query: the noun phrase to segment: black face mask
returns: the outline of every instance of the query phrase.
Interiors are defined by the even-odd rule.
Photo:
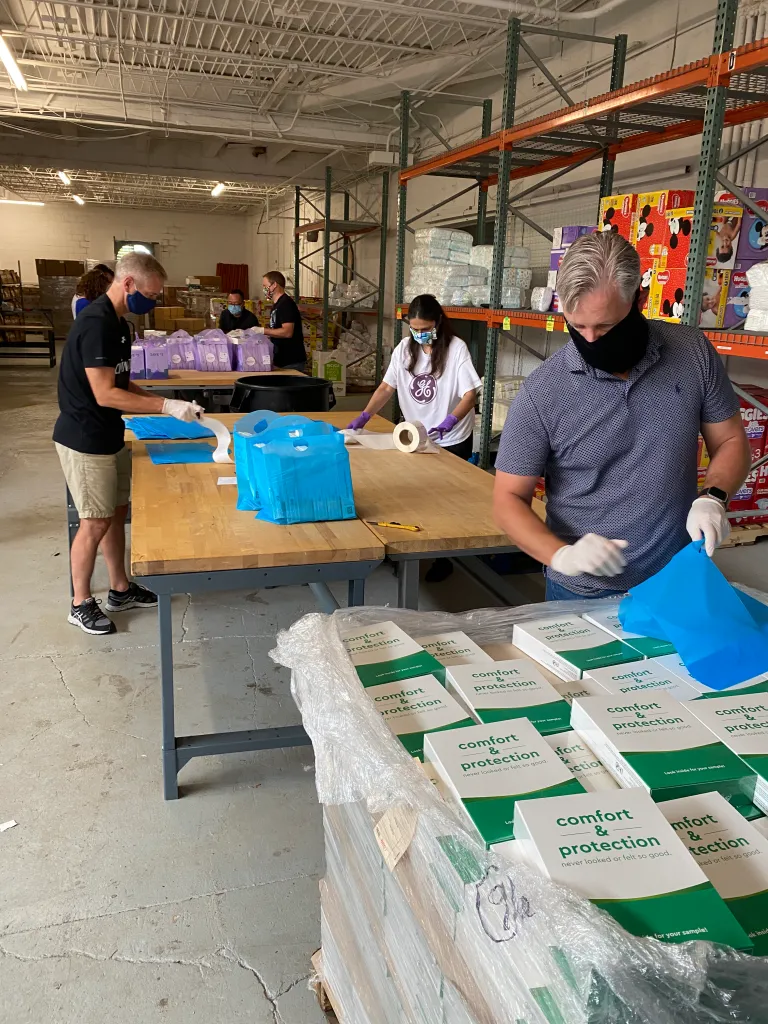
[[[648,346],[648,322],[639,309],[636,297],[627,316],[594,342],[588,342],[575,328],[568,324],[568,331],[574,344],[588,365],[608,373],[624,373],[638,364],[645,354]]]

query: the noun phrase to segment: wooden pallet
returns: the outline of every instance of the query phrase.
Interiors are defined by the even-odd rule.
[[[746,525],[733,527],[728,539],[719,547],[724,548],[753,544],[762,539],[768,536],[768,524],[748,524]]]
[[[322,949],[318,949],[311,957],[311,962],[315,972],[316,978],[314,985],[315,992],[321,1009],[328,1015],[330,1022],[334,1020],[344,1024],[338,1003],[335,999],[324,978],[322,954]]]

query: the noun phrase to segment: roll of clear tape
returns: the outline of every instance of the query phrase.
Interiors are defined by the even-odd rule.
[[[200,417],[200,423],[204,426],[212,430],[216,437],[217,442],[217,446],[213,454],[213,462],[222,464],[234,462],[228,453],[228,449],[231,441],[231,436],[227,427],[220,420],[204,415]]]
[[[432,445],[425,427],[420,421],[409,422],[405,421],[396,426],[393,432],[393,440],[396,450],[405,453],[425,452],[431,449]]]

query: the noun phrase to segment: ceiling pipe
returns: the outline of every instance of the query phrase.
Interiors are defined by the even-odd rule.
[[[575,11],[561,11],[525,3],[520,3],[515,0],[459,0],[473,7],[479,6],[502,11],[511,16],[516,16],[522,14],[558,20],[579,21],[596,19],[612,11],[628,2],[628,0],[610,0],[591,10],[579,12]]]

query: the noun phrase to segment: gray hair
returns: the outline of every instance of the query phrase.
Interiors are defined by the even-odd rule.
[[[610,287],[615,288],[624,300],[631,301],[640,286],[641,276],[640,260],[636,251],[629,242],[615,232],[599,232],[581,236],[567,250],[557,274],[557,288],[561,309],[573,311],[585,295],[597,290]]]
[[[149,253],[131,252],[123,256],[117,263],[115,269],[115,280],[120,281],[129,276],[146,281],[148,277],[156,276],[165,281],[168,276],[164,268],[157,259]]]

